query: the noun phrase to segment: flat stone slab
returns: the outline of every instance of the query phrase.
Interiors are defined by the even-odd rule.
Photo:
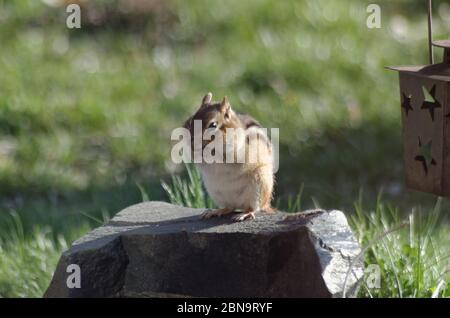
[[[70,249],[62,254],[51,282],[44,296],[49,297],[342,297],[345,279],[347,296],[354,293],[363,275],[363,264],[357,257],[361,250],[348,225],[345,215],[339,211],[316,211],[303,213],[291,220],[284,220],[288,214],[279,212],[270,214],[264,213],[257,214],[256,220],[235,223],[229,218],[203,220],[199,217],[206,210],[181,207],[162,202],[146,202],[129,207],[119,213],[107,224],[94,230],[74,243]],[[71,263],[79,267],[80,288],[66,282],[74,280]]]

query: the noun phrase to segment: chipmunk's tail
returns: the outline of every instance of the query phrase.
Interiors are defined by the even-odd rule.
[[[261,186],[260,192],[261,194],[261,210],[268,213],[272,213],[276,211],[275,210],[272,206],[271,208],[271,204],[273,197],[273,187],[274,179],[272,174],[266,173],[263,172],[261,176],[260,176],[262,180],[260,187]],[[264,171],[266,169],[260,169]]]

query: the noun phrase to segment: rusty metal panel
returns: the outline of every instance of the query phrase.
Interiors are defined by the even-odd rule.
[[[449,95],[450,88],[450,84],[447,82],[445,101],[446,99],[443,115],[444,113],[443,126],[443,140],[444,138],[443,147],[443,151],[444,161],[442,181],[443,190],[441,195],[446,196],[450,196],[450,93]]]
[[[444,121],[445,117],[444,113],[447,108],[447,92],[448,86],[446,82],[442,82],[421,76],[417,76],[412,73],[400,73],[400,83],[403,136],[404,144],[404,161],[406,181],[408,187],[421,191],[428,192],[440,195],[444,194],[444,171],[447,163],[444,152]]]

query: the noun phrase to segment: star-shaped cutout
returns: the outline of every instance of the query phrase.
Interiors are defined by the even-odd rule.
[[[429,92],[423,87],[424,94],[425,96],[425,100],[423,104],[422,105],[421,109],[427,109],[429,110],[432,121],[434,121],[434,116],[436,107],[437,108],[441,108],[441,104],[437,100],[435,96],[436,94],[436,86],[435,84]]]
[[[402,93],[403,97],[403,101],[401,107],[405,110],[406,114],[407,117],[409,113],[409,111],[413,111],[412,105],[411,104],[411,100],[412,96],[411,95],[407,95],[404,93]]]
[[[419,155],[415,157],[415,160],[421,162],[423,166],[426,175],[428,175],[429,168],[433,165],[434,166],[437,164],[435,160],[432,156],[432,141],[425,145],[423,145],[419,137]]]

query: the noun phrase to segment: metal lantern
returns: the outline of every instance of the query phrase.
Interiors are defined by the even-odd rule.
[[[432,41],[432,2],[428,0],[428,28],[430,65],[422,66],[410,66],[390,67],[388,68],[399,72],[400,82],[404,160],[406,183],[409,188],[442,196],[450,196],[450,40],[438,41]],[[433,57],[433,47],[444,48],[444,57],[442,63],[434,64]]]

